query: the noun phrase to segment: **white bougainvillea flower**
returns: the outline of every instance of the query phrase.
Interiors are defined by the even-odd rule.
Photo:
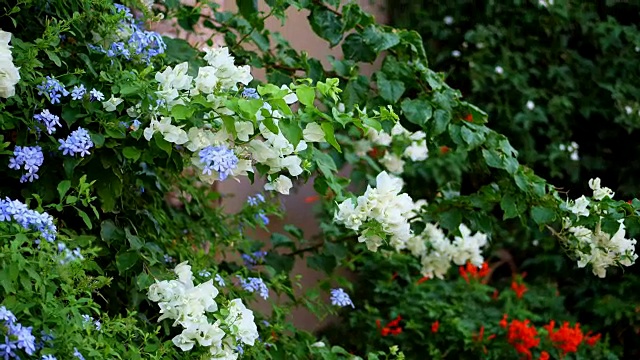
[[[12,34],[11,33],[0,30],[0,97],[7,98],[15,95],[15,87],[20,79],[19,69],[13,63],[13,59],[11,51],[11,47],[9,44]]]

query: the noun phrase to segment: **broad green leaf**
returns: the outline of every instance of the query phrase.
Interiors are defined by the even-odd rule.
[[[324,122],[320,125],[324,133],[326,139],[328,143],[332,145],[338,152],[342,152],[340,146],[335,137],[333,124],[332,124],[328,122]]]
[[[342,38],[343,33],[342,30],[342,23],[338,16],[329,10],[322,6],[312,8],[309,18],[312,28],[315,33],[322,38],[328,41],[332,47],[338,44]]]
[[[116,266],[119,272],[122,273],[131,268],[137,263],[139,259],[139,254],[135,251],[124,251],[126,252],[121,252],[116,255]]]
[[[400,37],[396,33],[383,31],[380,30],[380,27],[374,25],[370,25],[364,30],[363,35],[364,41],[371,46],[376,53],[386,50],[400,43]]]
[[[302,84],[304,85],[300,85],[295,89],[296,95],[298,98],[299,102],[305,105],[310,107],[314,106],[315,96],[315,89],[312,87]]]
[[[401,104],[401,108],[407,120],[418,125],[424,125],[432,116],[432,108],[430,104],[425,100],[419,99],[405,99]]]
[[[141,154],[141,152],[138,148],[134,147],[125,147],[123,150],[123,155],[127,158],[133,160],[134,162],[138,160]]]
[[[376,73],[377,84],[381,97],[388,102],[395,104],[400,98],[403,94],[405,90],[404,83],[398,80],[389,80],[383,72]]]
[[[70,188],[71,186],[71,182],[68,180],[63,180],[58,184],[57,189],[60,199],[61,201],[65,195]]]
[[[554,211],[546,207],[540,206],[536,206],[531,209],[531,215],[533,219],[537,224],[542,225],[549,223],[555,220],[556,215]]]

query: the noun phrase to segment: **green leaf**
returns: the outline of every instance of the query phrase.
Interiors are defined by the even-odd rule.
[[[516,200],[513,195],[507,194],[502,197],[500,204],[501,208],[504,212],[503,220],[512,218],[517,217],[519,213],[517,207]]]
[[[305,105],[310,107],[314,106],[315,96],[315,89],[307,85],[300,85],[295,89],[296,95],[298,98],[299,102]]]
[[[123,240],[125,235],[121,229],[116,226],[112,220],[106,220],[101,223],[101,229],[100,233],[102,240],[109,244],[110,244],[116,241]]]
[[[548,208],[540,206],[536,206],[531,209],[531,215],[533,219],[537,224],[542,225],[546,224],[555,220],[556,216],[555,212]]]
[[[126,228],[125,229],[125,235],[130,245],[130,246],[133,250],[137,250],[141,249],[144,245],[145,244],[143,240],[141,240],[138,236],[131,234],[131,233],[128,227]]]
[[[293,146],[295,148],[297,147],[302,138],[302,129],[297,121],[292,121],[289,119],[281,119],[279,122],[279,126],[282,132],[285,137]]]
[[[116,266],[119,272],[122,273],[131,268],[138,262],[139,258],[137,251],[127,251],[125,252],[121,252],[116,255]]]
[[[451,113],[441,109],[437,109],[434,114],[434,119],[432,131],[432,136],[436,136],[441,134],[446,131],[447,127],[451,120]]]
[[[485,138],[484,134],[478,131],[475,131],[464,125],[461,129],[461,135],[464,141],[469,145],[469,149],[475,148],[484,142]]]
[[[338,152],[342,152],[340,146],[335,137],[333,124],[332,124],[328,122],[324,122],[320,125],[324,133],[326,139],[328,143],[332,145]]]
[[[179,104],[172,106],[171,112],[171,116],[176,120],[183,120],[191,118],[195,110],[192,106],[188,106]]]
[[[381,97],[388,102],[393,104],[398,101],[405,91],[405,87],[403,82],[396,80],[389,80],[383,72],[377,72],[376,75],[377,85],[380,92]]]
[[[71,182],[68,180],[63,180],[58,184],[57,189],[60,199],[61,201],[65,195],[70,188],[71,186]]]
[[[246,19],[250,19],[254,18],[257,14],[258,10],[258,4],[257,0],[236,0],[236,3],[238,7],[238,9],[241,15]]]
[[[405,99],[401,104],[401,108],[407,120],[418,125],[424,125],[432,116],[432,108],[430,104],[425,100],[419,99]]]
[[[377,58],[377,54],[373,51],[371,47],[364,42],[364,38],[358,33],[352,33],[346,37],[342,44],[342,51],[345,59],[354,61],[359,62],[365,62],[369,63],[373,62]]]
[[[134,162],[138,160],[141,154],[141,152],[138,148],[132,147],[125,147],[123,150],[123,155],[127,158],[133,160]]]
[[[338,16],[323,6],[313,8],[309,16],[309,20],[312,28],[315,33],[322,38],[328,41],[332,47],[338,44],[342,38],[343,33],[342,30],[342,23]]]
[[[502,155],[496,151],[495,150],[491,150],[483,149],[482,152],[484,158],[488,166],[501,169],[504,168],[503,163]]]
[[[75,208],[78,213],[78,214],[82,219],[85,224],[90,231],[93,227],[93,224],[92,224],[90,219],[87,214],[87,213],[80,209],[76,208]]]
[[[56,66],[61,67],[62,64],[60,58],[54,52],[49,49],[45,49],[45,53],[46,53],[48,57]]]
[[[293,250],[295,250],[295,242],[288,237],[288,236],[278,233],[273,233],[270,238],[273,248],[283,247],[287,247]]]
[[[363,33],[363,36],[365,43],[369,44],[376,53],[386,50],[400,43],[400,37],[396,33],[390,32],[381,31],[379,26],[373,25],[369,25]]]
[[[318,149],[314,147],[312,149],[313,153],[313,157],[320,171],[325,177],[330,178],[334,176],[334,174],[337,170],[335,163],[332,157]]]

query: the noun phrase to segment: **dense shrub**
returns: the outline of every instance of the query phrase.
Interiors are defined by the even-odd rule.
[[[488,116],[445,83],[442,75],[429,69],[419,34],[379,25],[355,4],[340,5],[337,1],[268,1],[268,12],[258,11],[256,1],[238,1],[239,12],[221,12],[214,3],[188,7],[176,2],[129,1],[126,6],[106,0],[24,1],[3,6],[0,58],[0,128],[3,176],[0,185],[0,237],[3,241],[0,276],[4,344],[0,344],[3,357],[164,359],[307,358],[337,359],[353,357],[345,348],[369,359],[405,357],[398,347],[379,342],[385,352],[336,339],[339,346],[330,346],[293,326],[288,317],[292,308],[305,306],[321,318],[342,308],[348,324],[373,315],[359,312],[369,298],[355,297],[353,284],[335,273],[338,266],[368,273],[405,266],[404,280],[415,270],[433,286],[459,292],[444,298],[459,317],[472,310],[456,303],[467,294],[491,289],[474,285],[471,292],[454,282],[442,282],[458,265],[481,266],[488,248],[504,244],[503,233],[513,228],[551,231],[567,256],[578,265],[579,278],[621,276],[620,268],[636,262],[635,243],[625,232],[638,233],[640,201],[622,202],[597,179],[590,179],[588,197],[567,197],[521,163],[507,138],[486,126]],[[312,179],[318,196],[323,235],[309,240],[293,223],[271,236],[269,245],[250,237],[250,228],[266,228],[271,218],[283,214],[276,196],[290,194],[300,182]],[[270,15],[283,20],[289,7],[308,10],[312,29],[332,45],[341,45],[345,59],[331,59],[331,69],[292,48],[282,37],[263,28]],[[224,36],[226,46],[195,49],[183,40],[164,38],[145,27],[163,16],[190,32],[198,22]],[[264,192],[251,196],[239,211],[231,214],[220,207],[214,183],[240,177],[265,181]],[[297,274],[292,273],[294,261],[304,255],[309,266],[328,274],[319,284],[296,296]],[[370,78],[359,73],[359,62],[372,62],[384,53],[383,67]],[[558,304],[532,321],[567,320]],[[608,351],[604,340],[581,352],[598,356]],[[270,302],[264,314],[251,311],[255,296]],[[266,68],[267,84],[252,79],[251,67]],[[529,317],[526,304],[509,310],[512,316]],[[479,317],[465,325],[467,330],[491,317]],[[353,171],[348,177],[337,175],[348,164]],[[373,293],[387,290],[374,278]],[[373,316],[392,316],[383,306]],[[400,318],[386,332],[398,333]],[[433,354],[448,352],[434,342]],[[413,357],[417,350],[414,344],[405,344]],[[359,333],[366,340],[379,330]],[[453,342],[468,342],[467,332]]]

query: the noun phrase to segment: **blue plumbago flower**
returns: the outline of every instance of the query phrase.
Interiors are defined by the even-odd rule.
[[[89,92],[90,94],[90,101],[103,101],[105,98],[103,93],[94,88]]]
[[[269,296],[269,291],[266,285],[262,279],[258,278],[250,277],[245,280],[239,275],[237,275],[238,279],[240,280],[241,286],[244,290],[251,292],[258,292],[261,297],[266,300]]]
[[[255,99],[259,99],[260,97],[255,88],[253,88],[245,87],[241,95],[246,98]]]
[[[220,275],[221,274],[216,274],[214,279],[218,284],[221,287],[225,287],[226,285],[225,281],[224,280]]]
[[[40,114],[34,114],[34,119],[45,125],[48,134],[52,134],[56,132],[56,126],[61,127],[60,118],[56,115],[50,113],[48,109],[44,109]]]
[[[265,212],[261,212],[255,215],[256,218],[261,220],[265,226],[269,224],[270,222],[269,218],[263,213]]]
[[[64,243],[59,242],[57,245],[58,248],[58,252],[62,255],[62,259],[60,261],[61,264],[65,264],[78,260],[84,260],[84,258],[79,248],[77,248],[73,250],[68,249]],[[84,314],[83,317],[85,316]]]
[[[170,263],[174,261],[174,259],[170,256],[168,254],[164,254],[164,262],[166,263]]]
[[[17,346],[15,342],[11,340],[10,340],[9,336],[5,336],[4,343],[0,343],[0,357],[2,357],[6,360],[13,357],[17,357],[17,354],[13,351],[15,350]]]
[[[14,314],[4,306],[0,306],[0,320],[2,320],[6,323],[8,324],[12,324],[17,320]]]
[[[61,96],[68,96],[69,92],[65,88],[59,81],[49,76],[47,76],[45,80],[41,84],[37,86],[38,91],[38,95],[48,95],[51,104],[60,103]]]
[[[116,12],[119,13],[124,13],[125,17],[128,18],[133,18],[133,14],[131,12],[129,8],[123,5],[118,3],[114,3],[114,7],[116,8]]]
[[[37,211],[31,210],[24,204],[17,200],[12,200],[8,198],[0,199],[0,221],[15,221],[26,229],[39,231],[44,239],[50,242],[55,240],[57,233],[56,227],[53,223],[53,217],[46,213],[38,213]]]
[[[247,203],[252,206],[256,206],[260,203],[264,203],[265,201],[265,199],[263,195],[259,193],[253,197],[249,196],[247,200]]]
[[[243,355],[244,351],[242,345],[240,344],[239,343],[236,347],[236,352],[237,352],[241,355]]]
[[[80,128],[74,131],[64,140],[60,139],[58,140],[61,145],[58,149],[63,151],[63,155],[71,155],[80,154],[81,157],[83,157],[90,154],[89,149],[94,146],[89,133],[86,129]]]
[[[85,360],[84,356],[79,352],[77,348],[74,347],[74,351],[73,356],[74,356],[79,359],[81,360]]]
[[[262,320],[262,324],[266,327],[269,327],[270,325],[270,323],[268,321],[264,320]]]
[[[24,169],[26,173],[22,175],[20,181],[23,183],[27,181],[32,182],[40,177],[37,174],[39,168],[43,163],[44,159],[41,147],[37,146],[33,147],[26,147],[16,146],[14,150],[14,157],[10,158],[9,164],[9,168],[16,170]]]
[[[57,358],[55,356],[51,355],[43,355],[41,359],[42,360],[57,360]]]
[[[353,308],[354,306],[352,301],[347,293],[341,288],[331,289],[331,298],[330,298],[332,305],[337,306],[344,307],[349,305]]]
[[[162,53],[166,50],[166,45],[159,33],[145,30],[142,22],[136,22],[132,14],[128,8],[120,4],[115,4],[118,13],[124,13],[124,18],[120,23],[119,34],[128,34],[118,40],[120,41],[115,41],[105,48],[100,45],[89,45],[89,48],[94,51],[105,54],[109,57],[122,57],[127,60],[135,59],[146,63],[150,63],[150,59]]]
[[[219,173],[219,177],[221,181],[225,180],[232,172],[232,170],[236,168],[239,160],[232,150],[224,146],[208,146],[199,151],[200,162],[204,165],[203,174],[211,175],[212,171],[215,171]]]
[[[75,85],[73,89],[72,88],[71,96],[73,100],[81,100],[86,93],[88,91],[87,90],[82,83],[80,86]]]
[[[101,324],[100,320],[95,320],[94,323],[94,325],[97,331],[101,331]]]
[[[141,124],[140,120],[134,119],[130,127],[131,130],[133,131],[137,131],[139,128]]]
[[[20,324],[9,325],[9,333],[17,338],[16,342],[17,348],[22,350],[29,355],[33,355],[36,349],[35,346],[35,342],[36,338],[31,333],[33,327],[24,327]]]
[[[208,278],[209,276],[210,278],[211,274],[209,271],[205,270],[202,270],[199,272],[199,276]]]
[[[245,266],[249,268],[250,269],[259,264],[263,263],[264,259],[268,252],[264,251],[257,251],[252,254],[241,254],[241,256],[244,262]]]

